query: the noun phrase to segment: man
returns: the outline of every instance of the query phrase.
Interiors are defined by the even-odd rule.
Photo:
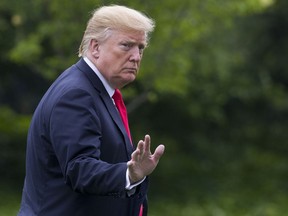
[[[61,74],[48,90],[40,102],[33,116],[28,135],[26,163],[26,174],[19,216],[130,216],[147,215],[147,196],[148,176],[156,167],[160,158],[164,152],[164,146],[159,144],[153,155],[150,151],[150,138],[148,134],[133,147],[127,122],[121,108],[116,108],[120,97],[119,89],[136,79],[143,53],[148,41],[148,36],[154,27],[153,21],[141,13],[127,7],[114,5],[102,7],[96,10],[87,25],[79,51],[80,60]],[[118,98],[114,97],[117,92]]]

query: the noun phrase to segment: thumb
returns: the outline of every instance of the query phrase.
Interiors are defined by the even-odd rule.
[[[155,150],[154,155],[153,155],[156,160],[158,161],[164,153],[165,149],[165,146],[163,145],[159,145]]]

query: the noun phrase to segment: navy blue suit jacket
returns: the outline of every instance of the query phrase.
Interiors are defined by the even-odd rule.
[[[129,197],[125,189],[127,164],[133,149],[120,117],[111,99],[100,80],[84,60],[80,59],[78,63],[70,67],[58,77],[43,97],[34,113],[28,134],[26,161],[26,174],[19,216],[134,216],[138,215],[141,203],[147,211],[146,198],[148,184],[147,179],[137,187],[135,194]]]

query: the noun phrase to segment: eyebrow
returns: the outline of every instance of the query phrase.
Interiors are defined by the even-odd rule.
[[[134,45],[138,45],[138,47],[145,48],[147,44],[146,42],[142,42],[138,43],[137,41],[131,39],[125,40],[127,39],[121,41],[123,42],[120,43],[128,43]]]

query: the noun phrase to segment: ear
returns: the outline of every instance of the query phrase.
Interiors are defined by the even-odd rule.
[[[90,44],[89,48],[91,53],[94,58],[98,58],[99,56],[99,46],[100,46],[97,40],[96,39],[92,39],[90,42]]]

